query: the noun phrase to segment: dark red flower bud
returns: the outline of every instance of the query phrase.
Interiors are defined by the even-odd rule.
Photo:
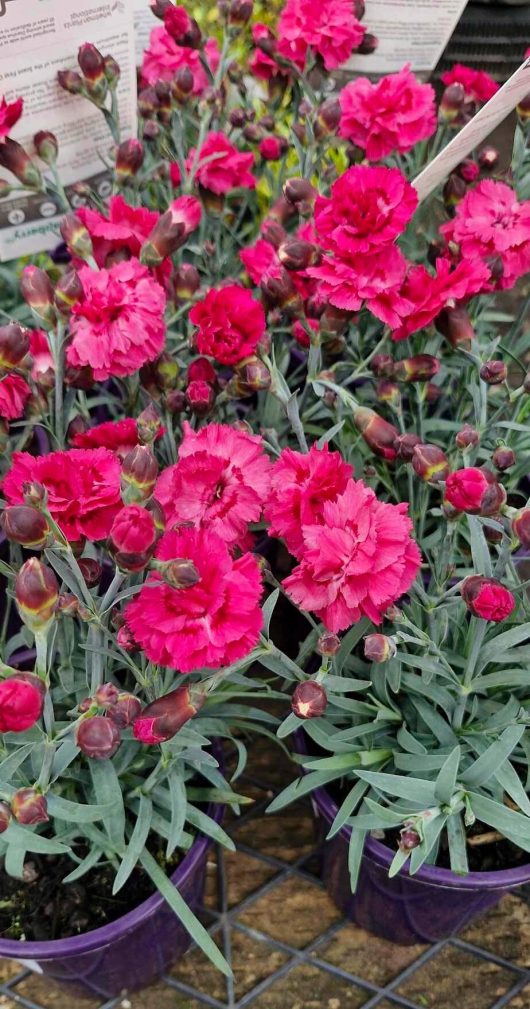
[[[78,62],[82,73],[85,78],[92,83],[96,83],[105,78],[105,62],[104,58],[97,48],[92,43],[85,43],[78,49]]]
[[[499,151],[492,146],[487,145],[478,152],[478,163],[481,168],[486,171],[491,171],[497,166],[499,159]]]
[[[320,139],[336,133],[340,123],[342,112],[338,96],[327,98],[318,108],[316,120],[314,126],[315,136]]]
[[[137,425],[138,437],[141,444],[150,445],[158,438],[161,432],[161,424],[160,415],[157,408],[154,403],[150,403],[139,415],[137,419]]]
[[[48,821],[47,804],[45,796],[33,788],[28,787],[17,790],[11,798],[10,802],[11,806],[11,811],[15,819],[20,823],[24,825],[33,825]]]
[[[24,504],[7,507],[0,515],[0,524],[5,534],[10,541],[15,542],[30,549],[37,550],[41,549],[50,541],[50,529],[46,518],[41,511]]]
[[[94,587],[100,582],[103,572],[102,566],[96,559],[90,558],[79,558],[78,565],[88,588]]]
[[[174,253],[185,242],[187,238],[200,224],[202,209],[199,200],[192,196],[183,196],[176,199],[159,219],[140,251],[140,261],[151,267],[157,266],[166,258]]]
[[[262,140],[264,135],[262,128],[255,123],[247,123],[243,130],[243,134],[244,138],[248,143],[255,144]]]
[[[99,686],[96,691],[94,696],[94,700],[98,707],[101,707],[107,709],[116,703],[119,695],[119,690],[115,685],[109,682],[106,682]]]
[[[172,95],[175,100],[181,104],[185,103],[193,92],[195,82],[193,73],[188,65],[182,65],[176,72],[171,85]]]
[[[421,839],[419,834],[415,828],[411,825],[404,827],[400,832],[399,849],[404,852],[408,852],[418,847],[421,843]]]
[[[78,72],[70,70],[64,70],[62,71],[58,71],[57,76],[58,83],[63,90],[73,95],[82,95],[86,93],[85,87],[85,83],[82,76]]]
[[[126,624],[118,629],[116,637],[117,642],[120,648],[127,653],[134,652],[139,650],[139,646],[135,640],[132,633]]]
[[[337,635],[330,632],[325,632],[318,640],[316,649],[319,654],[324,657],[333,657],[339,651],[341,644],[341,640]]]
[[[445,480],[449,473],[449,462],[447,456],[438,446],[428,443],[420,443],[414,448],[412,458],[412,465],[415,472],[418,476],[426,482],[437,483]]]
[[[11,323],[6,325],[0,326],[0,368],[8,371],[14,368],[19,368],[22,364],[29,350],[30,344],[29,335],[29,331],[16,323]]]
[[[456,125],[461,122],[466,98],[465,90],[462,84],[458,83],[454,83],[447,86],[443,93],[439,108],[439,115],[442,122]]]
[[[421,443],[421,438],[414,434],[404,434],[395,439],[394,446],[398,458],[404,461],[410,462],[412,460],[415,447]]]
[[[394,371],[394,360],[391,355],[383,354],[379,354],[374,357],[370,363],[369,367],[376,378],[392,378]]]
[[[436,317],[435,322],[436,329],[447,339],[451,346],[455,348],[459,346],[469,346],[476,335],[468,313],[465,307],[458,305],[452,308],[446,308]]]
[[[108,548],[117,565],[121,570],[132,573],[138,572],[146,568],[150,561],[155,549],[157,538],[157,532],[153,517],[149,511],[137,504],[132,504],[122,509],[115,518],[109,534]]]
[[[59,279],[55,287],[54,299],[55,307],[62,317],[68,318],[74,306],[82,297],[84,292],[82,283],[76,270],[72,269],[67,269]]]
[[[484,363],[480,369],[480,378],[489,385],[494,385],[501,384],[506,381],[507,375],[507,367],[503,361],[493,360]]]
[[[206,417],[211,411],[215,403],[215,392],[211,385],[206,382],[197,380],[189,383],[186,392],[186,401],[191,411],[199,417]]]
[[[458,165],[456,170],[463,180],[468,184],[474,182],[478,178],[480,171],[479,164],[470,158],[466,158]]]
[[[171,561],[155,563],[155,567],[160,570],[165,581],[173,588],[180,590],[184,590],[192,587],[200,581],[200,576],[198,570],[193,562],[188,559],[175,559]]]
[[[38,267],[29,264],[23,270],[20,281],[20,288],[23,297],[37,318],[49,326],[54,326],[56,322],[56,314],[54,306],[54,294],[51,282],[46,272]]]
[[[144,147],[141,141],[135,138],[130,138],[119,145],[116,154],[115,173],[118,184],[121,185],[128,182],[137,175],[143,164],[145,155]]]
[[[229,11],[229,23],[236,27],[241,27],[248,23],[253,13],[253,0],[231,0]]]
[[[73,213],[66,215],[61,222],[60,231],[62,237],[72,254],[85,261],[93,257],[93,249],[92,240],[89,231],[81,220]]]
[[[298,239],[289,239],[278,248],[278,256],[283,266],[287,269],[293,271],[305,270],[309,267],[317,265],[320,262],[322,253],[318,247],[309,242]]]
[[[516,108],[517,114],[524,125],[530,118],[530,94],[528,94],[521,100],[520,100]]]
[[[147,119],[155,115],[159,104],[157,95],[155,90],[152,86],[141,90],[138,96],[138,113],[142,118]]]
[[[120,692],[115,702],[107,713],[107,718],[111,719],[120,730],[128,727],[134,723],[141,711],[141,703],[139,699],[130,693]]]
[[[111,92],[117,88],[121,75],[121,70],[119,65],[115,59],[110,54],[104,57],[105,76]]]
[[[232,110],[229,115],[229,119],[230,123],[234,128],[238,129],[242,129],[245,125],[247,121],[245,109],[241,107],[237,107]]]
[[[407,382],[428,381],[440,371],[440,361],[432,355],[425,354],[421,354],[395,362],[394,369],[394,376],[397,380]]]
[[[170,414],[175,415],[183,413],[187,406],[187,402],[185,392],[178,390],[172,390],[165,395],[165,404],[167,409]]]
[[[299,209],[301,204],[305,208],[313,207],[318,194],[316,189],[309,180],[302,178],[291,178],[284,184],[283,191],[286,200]]]
[[[211,385],[215,385],[217,381],[217,374],[211,362],[206,357],[199,357],[190,363],[188,370],[188,378],[189,382],[196,381],[206,382]]]
[[[323,686],[314,680],[307,680],[298,684],[293,693],[291,701],[291,707],[294,714],[303,719],[307,719],[321,716],[325,712],[327,705],[327,695]]]
[[[195,49],[200,48],[202,38],[202,34],[199,26],[196,20],[190,17],[185,9],[181,6],[175,6],[171,3],[165,10],[163,15],[164,25],[168,33],[178,45]]]
[[[269,389],[271,385],[271,374],[265,363],[256,356],[245,358],[235,366],[235,377],[229,384],[226,390],[229,395],[234,395],[235,398],[244,398],[260,391],[264,391]]]
[[[20,144],[8,137],[4,137],[0,145],[0,166],[11,172],[24,186],[42,192],[43,184],[41,173],[28,154]]]
[[[148,499],[152,494],[158,474],[158,464],[149,446],[145,445],[138,445],[127,453],[123,461],[121,479],[122,498],[126,504],[139,503]]]
[[[261,227],[261,231],[262,237],[277,249],[287,240],[287,233],[281,224],[277,220],[270,218],[266,218]]]
[[[0,801],[0,834],[6,831],[12,818],[11,810],[8,804],[4,801]]]
[[[24,501],[27,504],[37,508],[41,508],[46,506],[48,498],[48,494],[44,485],[38,481],[25,481],[22,486]]]
[[[468,467],[452,473],[447,477],[444,500],[458,511],[486,516],[497,513],[506,500],[506,493],[504,489],[497,481],[493,473],[485,467],[480,468]]]
[[[49,131],[38,131],[34,137],[34,146],[37,154],[47,165],[52,166],[56,164],[58,153],[58,141],[56,135]]]
[[[190,300],[200,287],[200,276],[196,268],[191,264],[183,263],[176,272],[174,283],[176,298],[183,300]]]
[[[468,424],[467,424],[455,435],[455,443],[459,449],[464,450],[470,447],[476,447],[479,443],[480,437],[478,431]]]
[[[55,575],[51,568],[47,567],[37,558],[32,557],[23,564],[18,573],[15,582],[15,596],[18,612],[23,621],[33,633],[46,630],[52,621],[59,596],[59,586]]]
[[[113,720],[100,715],[96,715],[85,719],[79,724],[76,734],[76,743],[83,754],[90,758],[100,760],[110,759],[116,753],[121,741],[120,730]]]
[[[353,410],[353,421],[366,443],[375,454],[387,460],[392,461],[396,458],[397,453],[394,444],[399,435],[397,429],[369,408],[360,407]]]
[[[364,16],[365,12],[365,0],[354,0],[354,15],[358,20],[362,20]]]
[[[465,182],[460,176],[453,172],[449,176],[443,188],[443,196],[444,204],[447,210],[451,210],[461,202],[467,193],[467,187]]]
[[[516,462],[516,454],[512,449],[505,445],[499,445],[494,451],[492,455],[492,461],[497,470],[504,471],[512,467]]]
[[[398,409],[401,402],[401,392],[398,384],[388,379],[383,379],[378,382],[376,388],[376,396],[378,401],[387,403],[393,408]]]
[[[42,680],[34,674],[21,672],[0,681],[0,733],[13,732],[18,733],[23,732],[32,727],[40,718],[42,714],[46,689]]]
[[[474,575],[465,579],[461,587],[461,595],[468,609],[474,616],[495,622],[499,622],[507,618],[513,611],[516,605],[514,595],[497,579]]]
[[[396,645],[393,639],[379,633],[374,633],[365,637],[364,642],[364,654],[365,658],[374,663],[383,663],[394,657],[397,651]]]
[[[530,548],[530,508],[522,508],[515,516],[512,520],[512,530],[513,534],[525,548]]]
[[[153,14],[158,18],[162,20],[164,19],[164,16],[167,9],[172,6],[173,0],[154,0],[154,2],[150,4],[150,8]]]
[[[346,329],[350,321],[352,321],[352,313],[328,304],[321,316],[320,325],[323,340],[327,340],[328,336],[336,337],[341,335]]]
[[[65,593],[60,595],[57,605],[56,612],[58,615],[68,617],[75,617],[79,615],[79,599],[71,593]]]
[[[136,719],[133,726],[133,733],[135,738],[145,744],[152,745],[169,740],[192,718],[196,715],[203,705],[207,695],[201,690],[200,684],[193,684],[180,687],[159,698],[147,706]]]

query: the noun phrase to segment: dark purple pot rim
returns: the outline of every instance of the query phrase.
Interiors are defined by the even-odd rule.
[[[508,890],[530,881],[530,862],[515,868],[495,871],[471,872],[464,876],[457,875],[450,870],[430,865],[423,865],[416,874],[410,877],[411,881],[426,883],[442,888],[450,888],[464,890]],[[369,835],[366,840],[364,852],[366,857],[377,864],[389,869],[395,853],[388,847]],[[329,825],[333,822],[338,812],[338,805],[326,789],[320,786],[310,794],[319,812]],[[298,729],[295,736],[298,751],[304,754],[309,753],[303,731]],[[343,839],[349,843],[352,831],[346,824],[339,832]],[[402,874],[404,878],[409,875],[406,866]]]
[[[0,956],[17,960],[50,960],[82,955],[112,944],[139,925],[161,908],[165,901],[161,894],[155,893],[136,908],[111,923],[78,936],[40,942],[4,939],[0,939]],[[200,835],[195,841],[176,870],[170,878],[176,889],[180,890],[184,885],[196,872],[213,841],[204,835]],[[219,804],[211,803],[205,811],[217,824],[221,823],[224,807]]]

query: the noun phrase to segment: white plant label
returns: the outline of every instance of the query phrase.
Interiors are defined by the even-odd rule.
[[[162,21],[154,16],[150,8],[150,0],[134,0],[133,6],[134,14],[134,21],[136,44],[136,61],[138,65],[141,65],[144,50],[147,48],[151,31],[153,28],[162,26]]]
[[[89,182],[103,198],[110,193],[110,181],[105,165],[112,146],[112,138],[101,113],[84,98],[67,94],[57,84],[57,70],[77,68],[77,51],[82,42],[92,42],[106,55],[112,54],[122,68],[118,95],[122,135],[124,139],[136,133],[136,89],[133,10],[128,0],[0,0],[0,95],[11,101],[20,95],[25,99],[24,115],[10,134],[34,156],[33,137],[38,130],[49,130],[57,136],[59,144],[58,168],[68,196],[72,184],[81,180]],[[53,248],[59,242],[58,227],[63,211],[59,201],[45,194],[13,194],[0,201],[0,262]],[[0,167],[0,175],[14,185],[18,184],[10,173]],[[43,173],[48,170],[35,156],[36,162]]]
[[[417,177],[413,183],[418,192],[420,201],[424,200],[450,173],[453,169],[490,135],[493,130],[510,114],[517,105],[530,91],[530,57],[521,66],[500,89],[460,131],[449,143]]]
[[[447,44],[466,5],[467,0],[366,0],[366,12],[362,20],[369,32],[378,38],[379,44],[374,53],[369,55],[354,55],[343,68],[363,74],[386,74],[399,71],[406,64],[410,63],[414,72],[429,72],[433,70]]]

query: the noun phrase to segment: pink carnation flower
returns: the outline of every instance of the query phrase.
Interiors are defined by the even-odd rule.
[[[190,588],[176,589],[167,584],[158,573],[153,574],[124,612],[127,624],[135,639],[152,662],[187,673],[197,669],[222,667],[245,657],[257,643],[262,625],[262,613],[259,605],[262,589],[261,576],[256,559],[249,552],[234,561],[225,543],[212,530],[186,528],[168,532],[160,540],[156,553],[158,560],[188,559],[196,566],[199,582]]]
[[[272,244],[264,239],[258,239],[255,245],[246,248],[240,251],[239,255],[247,273],[254,284],[259,285],[262,280],[270,278],[278,278],[282,275],[283,271],[276,249]]]
[[[6,420],[13,420],[23,416],[25,405],[31,394],[31,390],[28,384],[22,376],[11,373],[0,378],[0,417]]]
[[[255,300],[250,291],[238,285],[231,284],[219,289],[211,289],[192,309],[189,314],[190,321],[199,328],[195,338],[198,352],[212,357],[221,364],[232,365],[255,353],[258,344],[264,334],[266,325],[265,314],[261,303]]]
[[[240,153],[223,132],[210,132],[199,152],[198,165],[195,178],[197,182],[205,188],[218,195],[223,195],[237,188],[255,189],[256,180],[249,169],[254,165],[254,153]],[[188,170],[195,157],[195,151],[191,150],[187,163]]]
[[[161,214],[145,207],[132,207],[119,195],[110,198],[107,217],[90,207],[81,207],[76,210],[76,214],[88,230],[92,240],[95,261],[100,268],[106,266],[108,258],[119,252],[122,257],[127,253],[132,257],[138,257],[142,246],[159,220]],[[160,283],[165,287],[171,273],[171,262],[165,261],[153,271]]]
[[[279,65],[275,60],[258,48],[256,48],[252,54],[249,61],[249,68],[253,77],[263,80],[268,81],[272,78],[282,76],[286,78],[289,76],[289,70]],[[269,28],[265,25],[261,23],[255,23],[252,27],[252,37],[254,44],[270,37],[271,35]]]
[[[347,628],[364,616],[379,624],[389,606],[409,589],[420,567],[421,557],[417,544],[411,539],[412,524],[407,514],[407,504],[393,505],[378,501],[373,491],[359,481],[350,480],[346,489],[336,500],[324,502],[321,524],[305,525],[302,530],[304,545],[301,563],[283,583],[293,601],[303,609],[315,612],[333,634]]]
[[[150,35],[149,45],[145,51],[141,71],[142,76],[146,83],[154,86],[158,80],[172,81],[176,73],[182,66],[186,66],[192,71],[194,79],[193,94],[200,95],[208,87],[210,82],[200,60],[200,55],[198,50],[179,45],[175,41],[167,31],[165,26],[153,28]],[[215,73],[218,67],[220,55],[217,43],[214,39],[209,39],[205,46],[205,54],[212,72]]]
[[[364,77],[359,78],[347,85],[340,93],[341,115],[340,133],[363,150],[369,160],[380,160],[394,152],[407,153],[417,143],[433,134],[437,124],[434,89],[429,84],[421,84],[406,65],[399,73],[386,76],[374,84]]]
[[[353,255],[372,251],[376,247],[393,242],[396,237],[404,231],[416,208],[418,201],[417,192],[398,169],[360,165],[349,169],[332,185],[330,198],[318,197],[315,204],[314,224],[318,240],[322,246],[341,255]]]
[[[3,493],[9,504],[23,503],[23,487],[27,481],[37,481],[43,484],[48,493],[48,509],[68,540],[76,541],[86,537],[91,540],[100,540],[107,537],[115,516],[122,507],[120,492],[120,464],[115,454],[104,448],[87,450],[81,449],[53,452],[44,456],[36,457],[24,452],[13,453],[12,465],[5,478],[2,487]]]
[[[239,544],[244,540],[249,523],[259,521],[269,489],[271,463],[263,450],[262,439],[227,425],[209,424],[196,433],[184,422],[184,438],[179,450],[179,461],[160,475],[153,494],[163,507],[168,525],[191,523],[209,529],[230,545]]]
[[[79,272],[85,295],[73,308],[70,329],[72,338],[67,350],[67,362],[72,367],[91,366],[96,381],[114,377],[123,377],[134,373],[146,363],[156,358],[163,350],[165,335],[164,313],[166,305],[166,297],[162,288],[153,278],[148,269],[133,258],[128,261],[120,262],[108,269],[96,271],[84,266]]]
[[[117,421],[109,421],[95,426],[86,431],[75,434],[72,439],[72,445],[77,448],[96,448],[103,447],[115,452],[121,459],[133,448],[139,444],[137,421],[133,418],[124,418]]]
[[[488,74],[484,71],[478,71],[461,64],[455,64],[451,69],[441,74],[441,79],[445,86],[457,83],[463,86],[465,93],[465,100],[481,104],[487,102],[498,90],[500,85]]]
[[[54,371],[54,364],[47,335],[45,331],[40,329],[31,330],[29,337],[30,341],[30,351],[32,362],[31,377],[37,383],[41,382],[47,374]]]
[[[454,218],[441,226],[440,230],[447,242],[458,246],[460,257],[466,261],[478,259],[489,264],[499,260],[502,264],[503,273],[496,285],[501,289],[511,288],[519,278],[530,270],[530,201],[519,202],[513,189],[504,183],[492,180],[484,180],[469,190],[457,206]]]
[[[325,256],[319,266],[308,269],[308,275],[320,281],[319,296],[336,307],[349,311],[357,311],[364,305],[378,318],[390,326],[398,326],[400,321],[399,309],[406,309],[406,303],[401,304],[398,292],[405,277],[407,269],[407,262],[399,249],[393,245],[384,245],[369,254],[359,254],[349,257]]]
[[[356,19],[353,0],[287,0],[282,12],[278,27],[278,51],[303,69],[307,46],[321,57],[327,70],[335,69],[348,60],[354,50],[361,44],[366,28]]]
[[[319,524],[323,521],[324,506],[327,501],[334,501],[345,491],[352,474],[352,467],[344,461],[339,452],[330,452],[327,444],[322,450],[313,445],[308,453],[304,454],[288,448],[284,449],[272,469],[270,494],[265,509],[265,519],[269,524],[268,535],[283,538],[289,551],[298,558],[304,553],[303,527]]]
[[[20,97],[11,103],[7,102],[4,96],[0,103],[0,143],[4,137],[8,136],[11,130],[21,118],[23,111],[24,99]]]
[[[450,303],[465,301],[488,286],[490,273],[486,265],[480,260],[464,260],[453,269],[446,259],[438,259],[436,263],[436,273],[434,277],[422,264],[411,268],[400,290],[397,302],[394,294],[389,294],[389,301],[396,306],[400,319],[397,325],[392,325],[392,340],[399,341],[430,324],[441,311]]]

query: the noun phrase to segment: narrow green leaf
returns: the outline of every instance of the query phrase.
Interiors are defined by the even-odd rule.
[[[491,777],[495,770],[509,757],[521,738],[525,730],[524,725],[515,725],[507,728],[501,733],[500,737],[487,748],[462,775],[462,782],[468,788],[476,788],[486,783]]]
[[[355,646],[368,631],[372,625],[368,619],[363,618],[360,622],[354,625],[347,633],[342,640],[341,646],[335,658],[335,667],[340,673],[348,657]]]
[[[469,514],[465,517],[467,518],[470,534],[470,540],[473,562],[475,571],[487,577],[491,577],[492,573],[491,558],[489,549],[482,526],[477,517]]]
[[[228,851],[235,851],[235,845],[232,839],[216,821],[203,811],[188,803],[185,808],[185,818],[195,828],[225,847]]]
[[[389,878],[394,878],[401,870],[410,857],[410,852],[404,851],[398,847],[388,871]]]
[[[41,854],[61,854],[70,852],[70,847],[56,840],[50,839],[34,832],[28,828],[22,826],[11,821],[7,829],[2,836],[2,840],[10,844],[12,843],[33,852]]]
[[[152,816],[152,801],[146,796],[141,796],[136,822],[128,845],[113,883],[112,894],[116,894],[128,880],[139,860],[142,853],[151,828]]]
[[[87,823],[102,820],[111,812],[111,808],[110,804],[104,805],[95,804],[91,805],[78,803],[50,794],[47,798],[48,811],[54,816],[69,823]]]
[[[325,785],[339,777],[344,773],[341,769],[337,771],[314,771],[294,780],[281,792],[276,796],[267,808],[267,813],[274,813],[282,809],[291,803],[309,794],[316,788]]]
[[[357,770],[358,777],[367,782],[375,788],[387,794],[403,798],[427,807],[435,804],[435,789],[434,782],[430,782],[424,779],[367,771]]]
[[[303,720],[294,714],[294,712],[290,712],[283,721],[278,728],[277,733],[278,738],[281,739],[286,738],[298,729],[303,725]]]
[[[66,876],[63,880],[64,883],[74,882],[83,876],[93,868],[97,864],[103,853],[99,847],[94,846],[75,869]]]
[[[280,589],[276,588],[268,597],[262,608],[264,628],[264,633],[268,639],[269,636],[270,622],[280,594]]]
[[[341,805],[330,829],[327,835],[327,839],[331,839],[340,831],[354,811],[363,797],[368,787],[366,783],[358,780],[351,789]]]
[[[456,813],[448,817],[446,827],[449,847],[450,865],[453,872],[464,875],[468,873],[469,869],[466,844],[466,837],[461,815],[460,813]]]
[[[438,802],[448,805],[450,803],[455,787],[461,759],[461,750],[460,746],[456,746],[447,757],[438,774],[435,784],[435,796]]]
[[[109,807],[110,811],[103,819],[103,823],[114,850],[118,852],[123,850],[125,843],[125,813],[121,786],[115,768],[110,760],[103,761],[89,760],[90,770],[96,798],[100,805]]]
[[[367,831],[360,830],[353,828],[351,834],[348,850],[348,866],[352,893],[355,893],[357,886]]]
[[[171,815],[170,824],[170,834],[167,845],[166,856],[168,859],[174,851],[178,844],[180,836],[184,827],[186,814],[186,787],[182,779],[181,772],[181,767],[177,766],[168,774],[168,781],[170,800]]]
[[[19,879],[24,879],[24,865],[27,853],[24,847],[16,843],[9,843],[5,854],[4,863],[4,869],[9,876]]]

